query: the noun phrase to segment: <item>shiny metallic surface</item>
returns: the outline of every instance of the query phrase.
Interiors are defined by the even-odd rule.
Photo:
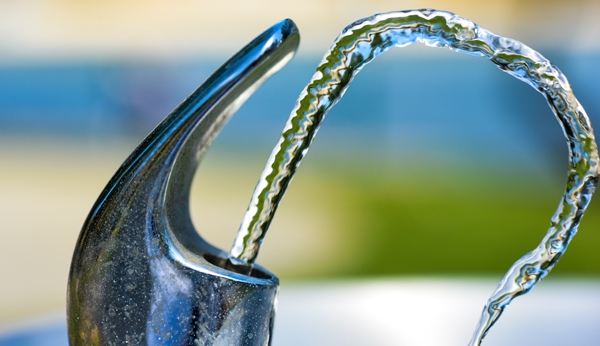
[[[207,243],[195,230],[189,214],[189,193],[195,170],[212,141],[229,118],[261,83],[291,59],[299,44],[299,34],[292,20],[284,20],[265,31],[224,64],[201,86],[172,112],[135,150],[119,169],[102,192],[85,222],[74,251],[69,278],[67,300],[67,318],[70,345],[269,345],[271,340],[278,281],[275,275],[256,265],[248,276],[230,266],[225,269],[227,253]]]

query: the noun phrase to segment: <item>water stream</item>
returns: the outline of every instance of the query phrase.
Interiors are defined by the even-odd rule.
[[[393,47],[404,47],[420,41],[428,46],[446,48],[469,55],[485,57],[502,70],[530,85],[544,96],[562,127],[569,149],[569,166],[566,190],[551,221],[550,227],[539,246],[513,264],[485,305],[479,322],[469,346],[478,345],[512,299],[526,293],[552,269],[565,251],[576,232],[580,221],[593,193],[598,177],[598,153],[591,125],[585,112],[575,97],[565,76],[543,56],[518,41],[496,35],[465,19],[448,12],[424,9],[379,14],[354,22],[343,30],[324,57],[312,79],[302,92],[269,159],[257,185],[230,254],[232,263],[250,265],[254,263],[261,243],[284,193],[326,114],[342,97],[353,78],[366,64]],[[441,94],[446,84],[435,86]]]

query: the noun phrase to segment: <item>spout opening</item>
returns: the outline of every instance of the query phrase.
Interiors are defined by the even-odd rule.
[[[239,265],[231,263],[228,259],[207,253],[206,252],[203,256],[204,259],[211,264],[223,269],[240,274],[250,276],[255,278],[264,279],[273,279],[276,277],[274,275],[256,266],[251,267],[247,265]]]

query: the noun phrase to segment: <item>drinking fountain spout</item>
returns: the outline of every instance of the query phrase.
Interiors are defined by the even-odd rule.
[[[68,332],[70,345],[252,345],[261,346],[270,344],[278,283],[277,277],[260,266],[253,267],[248,275],[230,265],[226,267],[227,253],[209,244],[196,231],[190,218],[189,205],[190,188],[196,168],[213,140],[230,117],[263,82],[291,59],[299,44],[299,33],[293,21],[287,19],[266,30],[225,63],[150,133],[118,170],[100,195],[85,222],[76,245],[70,270],[67,300]]]
[[[124,163],[101,194],[85,222],[75,249],[68,284],[68,324],[70,345],[234,345],[265,346],[271,343],[278,279],[268,271],[254,264],[260,246],[280,200],[327,113],[341,98],[355,75],[367,64],[393,47],[404,47],[418,42],[488,59],[501,70],[528,84],[544,96],[562,128],[569,150],[569,168],[566,190],[539,246],[515,262],[486,303],[470,345],[480,345],[483,338],[514,298],[528,292],[554,267],[566,250],[590,201],[600,174],[600,159],[591,123],[564,74],[542,55],[518,41],[494,34],[466,19],[449,12],[430,9],[418,9],[377,14],[354,22],[344,29],[332,45],[298,100],[262,174],[231,251],[227,253],[207,243],[195,230],[189,214],[189,192],[194,173],[204,153],[227,120],[262,82],[291,59],[299,44],[299,34],[292,20],[284,20],[263,33],[223,65],[197,90],[171,113],[142,143]]]

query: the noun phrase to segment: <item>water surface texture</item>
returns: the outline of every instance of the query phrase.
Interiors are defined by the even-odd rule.
[[[231,261],[250,265],[254,263],[261,243],[277,208],[294,173],[308,149],[325,115],[341,98],[355,75],[368,63],[393,47],[404,47],[419,41],[430,47],[448,48],[457,52],[487,58],[502,70],[530,85],[544,96],[562,127],[569,149],[569,166],[566,190],[553,217],[548,231],[537,248],[522,257],[508,271],[484,307],[481,318],[469,345],[480,345],[483,338],[513,298],[526,293],[553,268],[567,248],[589,203],[598,178],[598,153],[591,125],[584,110],[575,97],[565,76],[543,56],[518,41],[496,35],[465,19],[448,12],[423,9],[379,14],[354,22],[343,30],[323,59],[312,79],[302,92],[260,178],[230,254]],[[453,88],[452,83],[436,84],[432,81],[432,89],[444,94],[444,88]]]

